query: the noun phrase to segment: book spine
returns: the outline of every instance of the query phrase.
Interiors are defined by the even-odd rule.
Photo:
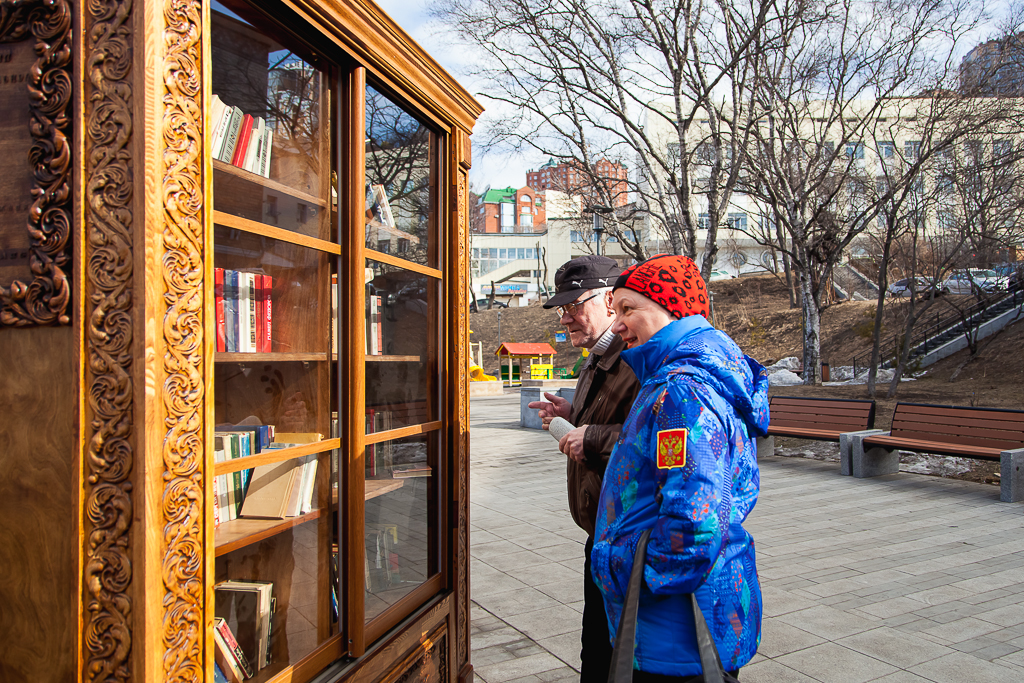
[[[225,270],[224,300],[225,326],[225,340],[227,352],[238,352],[238,325],[237,318],[238,296],[238,272],[231,270]]]
[[[243,493],[241,472],[235,471],[230,474],[231,478],[229,491],[231,492],[229,503],[230,502],[229,519],[238,519],[238,512],[241,508]],[[229,434],[227,439],[230,447],[229,455],[232,460],[241,456],[241,439],[239,434]]]
[[[236,148],[243,118],[243,115],[240,109],[236,107],[231,107],[231,116],[225,136],[224,144],[221,150],[219,160],[230,163]]]
[[[254,172],[255,162],[260,156],[262,144],[262,135],[263,131],[261,125],[264,120],[261,116],[253,120],[251,137],[243,164],[244,171]]]
[[[219,630],[215,628],[213,633],[215,642],[215,661],[221,668],[227,679],[232,683],[242,683],[245,677],[241,669],[230,648],[225,641]]]
[[[272,352],[272,313],[273,307],[272,303],[273,299],[273,277],[269,275],[263,275],[263,282],[264,308],[264,319],[263,352],[268,353]]]
[[[337,320],[338,322],[338,293],[337,274],[331,275],[331,326],[330,353],[338,353],[339,350]]]
[[[378,344],[377,328],[378,324],[378,298],[377,294],[370,297],[370,343],[371,355],[380,355],[380,350]]]
[[[264,276],[260,274],[254,274],[254,288],[255,292],[254,301],[254,312],[255,316],[254,325],[254,352],[262,352],[265,320],[265,303],[263,290],[264,284]]]
[[[367,472],[367,476],[373,477],[377,475],[376,450],[376,444],[367,444],[365,455]],[[366,435],[374,433],[376,427],[375,412],[375,408],[366,408]]]
[[[235,637],[229,626],[225,620],[219,620],[215,628],[222,636],[231,653],[234,655],[246,677],[251,678],[255,673],[252,667]]]
[[[256,352],[259,338],[259,325],[260,319],[257,311],[259,295],[257,291],[256,274],[252,273],[248,273],[246,279],[249,296],[249,329],[248,352]]]
[[[227,139],[231,123],[233,111],[232,107],[225,105],[220,117],[219,130],[211,148],[211,153],[214,158],[219,160]]]
[[[375,328],[376,340],[376,355],[383,355],[384,351],[383,344],[383,319],[382,315],[383,299],[380,295],[376,297],[376,324]]]
[[[270,178],[270,163],[273,141],[274,131],[269,126],[265,128],[265,139],[262,154],[260,174],[266,178]]]
[[[209,140],[210,150],[215,150],[217,144],[222,136],[224,124],[223,121],[223,114],[226,107],[217,94],[213,94],[207,121],[210,126],[210,131]]]
[[[212,482],[212,489],[213,511],[215,528],[221,524],[219,500],[219,477],[214,476]]]
[[[215,309],[216,331],[216,351],[221,352],[226,351],[224,306],[224,268],[214,268],[214,287]]]
[[[238,136],[237,144],[230,163],[237,167],[241,167],[244,162],[245,157],[251,137],[253,121],[251,115],[244,113]]]
[[[237,308],[236,314],[237,322],[237,352],[248,352],[252,349],[248,347],[250,336],[249,323],[250,319],[249,314],[249,290],[246,277],[247,273],[237,273],[238,283]]]

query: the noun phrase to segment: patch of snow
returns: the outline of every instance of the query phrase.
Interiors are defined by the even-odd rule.
[[[768,378],[770,386],[793,386],[803,384],[803,380],[796,374],[786,369],[777,369],[773,372],[770,368]]]

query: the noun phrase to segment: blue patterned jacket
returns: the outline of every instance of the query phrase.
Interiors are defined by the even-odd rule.
[[[761,599],[752,538],[741,525],[756,503],[760,487],[754,435],[764,435],[768,425],[767,377],[764,368],[744,354],[728,336],[714,329],[702,316],[691,316],[670,323],[641,346],[623,351],[622,358],[632,367],[642,386],[610,459],[603,481],[592,559],[593,574],[604,595],[613,643],[637,543],[643,530],[652,527],[640,600],[634,667],[645,672],[689,677],[701,673],[691,611],[685,594],[695,593],[715,640],[725,670],[735,670],[749,662],[760,641]]]

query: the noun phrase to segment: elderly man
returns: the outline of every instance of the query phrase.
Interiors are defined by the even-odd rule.
[[[614,318],[612,286],[620,272],[615,261],[606,257],[587,255],[572,260],[561,266],[555,275],[556,293],[543,306],[556,309],[574,347],[590,349],[590,355],[581,372],[572,404],[560,397],[546,392],[547,402],[532,402],[529,407],[538,410],[546,430],[553,417],[565,418],[576,427],[559,441],[559,449],[567,456],[568,500],[573,519],[588,535],[585,551],[581,681],[606,683],[611,649],[602,594],[592,578],[590,557],[593,544],[602,476],[639,387],[634,372],[619,358],[625,344],[611,329]]]

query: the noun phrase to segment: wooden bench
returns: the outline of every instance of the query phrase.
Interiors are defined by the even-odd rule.
[[[758,440],[758,456],[774,454],[774,437],[778,436],[836,442],[844,445],[846,433],[860,433],[873,428],[875,416],[875,400],[864,400],[779,396],[770,397],[770,419],[767,438]]]
[[[1024,501],[1024,443],[1024,411],[1017,410],[901,403],[896,406],[890,431],[857,435],[849,440],[852,475],[861,478],[899,472],[899,450],[903,450],[1001,462],[1001,501],[1010,502]]]

